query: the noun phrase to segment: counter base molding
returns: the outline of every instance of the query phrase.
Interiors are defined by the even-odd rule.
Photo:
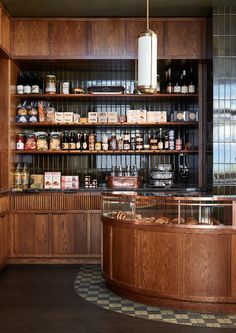
[[[108,287],[117,294],[132,300],[152,305],[171,307],[178,309],[186,309],[194,311],[232,313],[236,313],[236,260],[234,252],[236,244],[236,229],[232,227],[201,226],[192,228],[178,225],[140,225],[103,217],[103,248],[102,271]]]

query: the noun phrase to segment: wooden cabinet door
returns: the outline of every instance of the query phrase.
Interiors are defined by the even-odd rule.
[[[126,42],[125,25],[124,21],[106,19],[106,20],[91,21],[91,55],[95,57],[101,56],[106,57],[125,56],[126,52]]]
[[[14,22],[13,33],[13,56],[33,56],[37,57],[44,56],[49,56],[49,21],[18,21],[18,20]]]
[[[14,232],[15,250],[15,254],[49,254],[49,218],[48,214],[28,214],[20,213],[14,215]]]
[[[165,24],[165,57],[175,58],[179,58],[200,59],[205,57],[205,49],[204,44],[205,38],[204,33],[205,35],[204,21],[198,20],[192,20],[190,21],[167,21]]]
[[[126,45],[127,56],[129,56],[132,58],[137,58],[138,44],[137,40],[138,36],[142,31],[146,30],[146,21],[144,20],[142,21],[127,21],[126,27],[126,32],[127,36]],[[163,26],[163,22],[159,22],[155,20],[150,20],[150,29],[154,31],[157,35],[158,39],[158,45],[157,49],[158,57],[162,57],[164,56],[163,35],[164,37]]]
[[[69,214],[53,214],[52,220],[53,236],[53,254],[85,254],[88,252],[87,235],[87,213],[79,213],[73,214],[67,213]]]
[[[4,266],[7,262],[8,252],[8,216],[7,214],[4,214],[0,215],[0,267]]]
[[[84,56],[88,56],[89,53],[88,48],[88,22],[84,21],[54,21],[50,23],[50,56],[60,56],[58,57],[66,56],[71,56],[75,57],[80,56],[80,57]]]
[[[101,213],[91,213],[90,216],[90,253],[93,254],[101,254]]]
[[[10,33],[11,23],[10,19],[5,10],[1,8],[1,44],[7,52],[10,52]]]

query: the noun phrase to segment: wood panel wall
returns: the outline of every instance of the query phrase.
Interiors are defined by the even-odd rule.
[[[104,58],[133,59],[137,57],[137,38],[139,33],[146,29],[145,19],[121,19],[55,19],[51,20],[41,19],[14,19],[13,23],[12,46],[12,54],[13,58],[72,58],[99,59]],[[205,42],[205,19],[201,18],[177,19],[158,19],[150,19],[150,28],[154,30],[158,36],[158,58],[163,59],[167,58],[198,59],[205,58],[206,49]]]

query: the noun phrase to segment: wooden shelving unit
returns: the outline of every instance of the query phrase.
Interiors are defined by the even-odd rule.
[[[128,122],[120,123],[63,123],[41,122],[34,122],[32,123],[15,123],[11,124],[14,126],[21,127],[43,127],[45,126],[50,127],[57,126],[64,127],[68,126],[73,127],[138,127],[146,127],[165,126],[167,127],[174,126],[198,127],[198,122],[169,122],[137,123],[126,123]]]

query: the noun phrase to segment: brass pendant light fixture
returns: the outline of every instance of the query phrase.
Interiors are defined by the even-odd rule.
[[[149,29],[149,0],[147,0],[146,4],[147,10],[147,29],[138,35],[138,90],[142,93],[148,93],[152,94],[156,92],[157,82],[157,34],[153,31]]]

